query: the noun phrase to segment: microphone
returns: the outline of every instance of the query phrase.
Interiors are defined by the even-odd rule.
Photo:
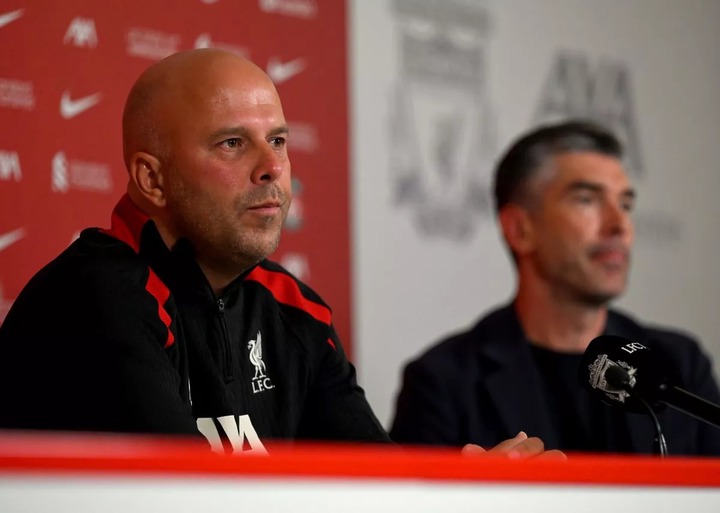
[[[659,411],[668,406],[716,427],[720,428],[720,406],[695,395],[675,385],[676,379],[670,359],[662,352],[652,350],[644,345],[618,336],[602,335],[591,341],[582,358],[579,376],[580,380],[592,394],[608,405],[639,413]]]

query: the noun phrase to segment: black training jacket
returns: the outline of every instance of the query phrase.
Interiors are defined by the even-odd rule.
[[[222,297],[216,297],[194,259],[192,247],[182,239],[169,251],[153,224],[125,195],[114,210],[111,230],[86,229],[74,243],[32,278],[14,303],[0,329],[0,428],[185,434],[202,432],[214,448],[256,448],[269,439],[389,441],[367,402],[332,325],[331,311],[319,296],[277,264],[266,260],[247,271],[228,287]]]

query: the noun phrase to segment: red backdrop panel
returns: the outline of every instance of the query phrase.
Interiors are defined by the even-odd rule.
[[[0,321],[27,280],[75,238],[80,229],[89,226],[108,227],[111,208],[124,192],[127,180],[121,153],[121,113],[126,95],[136,77],[149,65],[174,51],[204,46],[223,47],[244,54],[269,72],[277,84],[291,130],[290,145],[296,200],[279,249],[273,256],[319,292],[333,308],[336,327],[346,346],[350,343],[350,324],[347,135],[346,7],[344,1],[330,0],[143,0],[99,2],[95,0],[3,0],[0,4],[0,180]]]

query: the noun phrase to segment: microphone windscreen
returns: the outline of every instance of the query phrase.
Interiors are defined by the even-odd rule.
[[[582,358],[579,373],[580,382],[589,390],[592,395],[606,404],[642,414],[648,410],[636,396],[640,396],[658,410],[665,405],[659,402],[661,387],[667,383],[669,374],[669,365],[664,355],[653,350],[642,344],[614,335],[602,335],[591,341]]]

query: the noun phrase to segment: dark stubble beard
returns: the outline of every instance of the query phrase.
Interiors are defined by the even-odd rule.
[[[587,274],[577,262],[574,262],[554,269],[550,273],[546,272],[542,273],[546,280],[555,283],[555,294],[559,294],[558,298],[563,297],[578,305],[581,305],[588,308],[600,308],[605,307],[612,301],[621,295],[624,291],[627,285],[627,268],[624,272],[624,284],[621,290],[616,292],[604,291],[593,283],[593,278]]]
[[[580,292],[577,296],[577,301],[586,306],[592,308],[597,308],[606,307],[609,303],[620,295],[620,293],[615,293],[611,294],[607,293]]]
[[[588,286],[582,287],[574,286],[571,284],[567,284],[572,287],[571,294],[573,295],[576,302],[591,308],[600,308],[605,307],[612,301],[619,297],[625,290],[627,286],[627,269],[623,278],[624,283],[621,290],[616,292],[597,290],[599,288]]]
[[[179,230],[193,245],[197,260],[204,266],[227,275],[239,275],[274,252],[279,244],[282,225],[287,214],[289,203],[287,196],[277,184],[270,184],[253,190],[245,195],[234,199],[232,210],[232,214],[239,217],[249,206],[255,205],[271,200],[277,200],[283,205],[280,222],[277,217],[269,216],[264,220],[264,226],[250,229],[237,234],[237,227],[232,221],[223,217],[225,213],[210,210],[207,215],[199,216],[190,215],[187,206],[193,201],[193,197],[183,185],[175,188],[174,193],[168,197],[168,205],[176,215],[175,222]],[[278,223],[273,236],[268,241],[268,233],[273,223]],[[225,231],[216,231],[218,225]]]

